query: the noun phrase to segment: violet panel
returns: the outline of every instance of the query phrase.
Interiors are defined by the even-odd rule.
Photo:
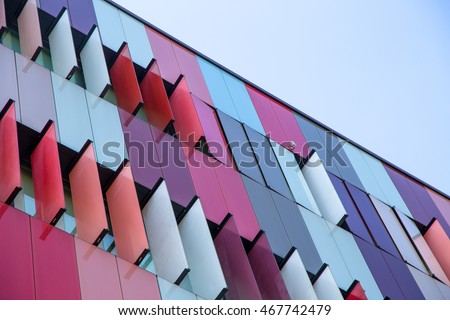
[[[30,226],[30,217],[26,214],[12,207],[0,202],[0,285],[1,283],[0,296],[0,300],[26,300],[35,299],[34,274],[33,267]]]
[[[289,300],[290,297],[280,271],[265,234],[262,234],[249,252],[248,257],[250,263],[262,297],[265,300]]]
[[[346,181],[345,184],[355,203],[361,215],[369,229],[374,239],[379,247],[395,256],[401,260],[401,257],[393,241],[380,218],[369,198],[364,192],[349,184]]]
[[[62,8],[66,8],[68,7],[67,0],[40,0],[40,8],[44,11],[55,17],[57,17],[60,12]]]
[[[343,205],[348,216],[345,220],[349,227],[351,232],[367,241],[372,244],[373,244],[372,238],[352,198],[344,184],[344,182],[339,178],[335,176],[330,173],[328,173],[331,181]]]
[[[427,191],[440,212],[447,225],[450,225],[450,200],[435,192],[427,188]],[[442,221],[441,224],[445,224]]]
[[[69,13],[72,27],[78,30],[87,35],[91,29],[93,25],[97,25],[97,22],[92,0],[67,0],[69,8]]]
[[[55,227],[49,225],[35,218],[31,218],[31,228],[33,255],[33,260],[35,275],[35,279],[36,299],[51,300],[77,300],[81,298],[74,240],[73,236]]]
[[[214,240],[214,243],[221,266],[228,286],[228,290],[225,296],[230,300],[257,300],[262,299],[259,289],[240,237],[235,223],[232,216],[226,223]]]
[[[355,236],[355,240],[371,272],[375,279],[380,290],[384,296],[390,299],[401,300],[406,298],[403,293],[399,287],[386,262],[383,257],[380,250],[371,244]]]
[[[15,52],[1,44],[0,45],[0,63],[2,71],[0,73],[0,108],[3,108],[10,98],[15,101],[16,114],[16,118],[20,121],[20,108],[18,86],[16,68],[14,54]]]
[[[406,263],[396,258],[385,252],[381,252],[394,277],[404,295],[406,300],[420,300],[425,299],[413,276],[412,275],[407,266]]]

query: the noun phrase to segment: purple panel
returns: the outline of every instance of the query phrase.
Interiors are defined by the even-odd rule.
[[[187,206],[195,194],[195,190],[182,148],[181,144],[177,139],[150,125],[155,142],[155,146],[159,159],[165,181],[166,181],[168,190],[171,200],[183,206]]]
[[[262,297],[265,300],[291,300],[283,279],[279,268],[271,249],[266,236],[262,234],[248,254],[248,258],[250,263]]]
[[[406,204],[408,208],[411,212],[415,220],[426,226],[428,225],[431,219],[426,212],[417,198],[410,186],[407,178],[395,170],[385,165],[384,167],[401,195]]]
[[[95,13],[92,0],[67,0],[69,7],[69,13],[72,27],[80,31],[85,34],[89,34],[88,33],[94,24],[97,24]]]
[[[30,227],[30,217],[19,211],[0,202],[0,296],[0,300],[7,300],[12,299],[17,300],[24,300],[35,299],[34,277],[32,255]]]
[[[246,254],[235,223],[233,218],[231,217],[214,240],[215,247],[219,258],[228,288],[226,295],[226,298],[232,300],[251,300],[262,299],[251,267]]]
[[[375,280],[383,295],[391,299],[400,300],[405,298],[383,257],[380,250],[374,246],[363,240],[357,237],[354,237],[357,244],[360,250],[363,255],[366,262]]]
[[[162,177],[162,172],[159,163],[159,159],[155,147],[155,145],[152,133],[148,124],[138,118],[133,116],[121,108],[118,108],[123,130],[129,158],[133,174],[135,181],[148,188],[152,189],[160,177]]]
[[[377,243],[379,247],[385,250],[395,256],[401,259],[401,257],[393,241],[380,218],[369,198],[366,194],[350,184],[346,182],[345,183],[355,203],[358,208],[361,215],[365,221],[374,239]]]
[[[0,77],[0,109],[2,109],[8,101],[9,99],[13,99],[15,101],[16,113],[17,120],[21,119],[20,118],[19,97],[15,61],[14,56],[14,52],[8,48],[0,44],[0,64],[1,68]]]
[[[57,17],[59,13],[63,7],[67,8],[68,7],[67,2],[67,0],[40,0],[40,8],[44,11],[55,17]],[[75,0],[78,1],[80,0]]]
[[[336,191],[348,215],[345,221],[346,221],[351,231],[356,235],[373,244],[372,238],[358,210],[342,180],[330,173],[328,173],[330,179],[333,184]]]
[[[381,252],[392,273],[404,295],[406,300],[412,300],[425,299],[413,276],[412,275],[407,266],[406,263],[388,254],[389,253]]]

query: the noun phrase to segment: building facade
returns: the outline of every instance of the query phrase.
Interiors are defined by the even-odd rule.
[[[450,201],[448,196],[396,167],[226,69],[108,0],[0,0],[0,299],[386,299],[450,299]]]

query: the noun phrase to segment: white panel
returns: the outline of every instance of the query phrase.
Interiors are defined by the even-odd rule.
[[[82,50],[80,56],[86,87],[87,90],[96,95],[99,96],[106,90],[104,89],[111,85],[108,71],[105,59],[102,45],[97,27],[92,33]]]
[[[156,274],[174,283],[187,268],[188,270],[188,264],[181,239],[176,220],[165,181],[163,181],[145,206],[142,211],[146,232],[155,266]]]
[[[157,278],[162,300],[196,300],[197,298],[194,294],[160,277],[157,277]]]
[[[441,300],[445,298],[440,291],[436,284],[432,278],[426,274],[409,265],[407,265],[408,268],[415,280],[424,296],[426,300]]]
[[[336,283],[330,270],[327,266],[320,276],[316,281],[313,286],[315,290],[318,300],[343,300],[343,298],[339,288]]]
[[[281,270],[281,274],[285,283],[290,297],[294,300],[317,300],[317,296],[308,275],[303,263],[297,250],[294,252]]]
[[[53,71],[59,75],[65,78],[72,74],[74,68],[78,66],[76,54],[74,46],[68,12],[67,9],[60,18],[49,35],[49,42]]]
[[[406,261],[410,264],[414,266],[424,272],[428,272],[427,271],[420,258],[408,237],[406,233],[402,227],[395,214],[390,207],[385,204],[374,197],[370,196],[372,202],[377,210],[387,229],[404,259]]]
[[[384,297],[380,291],[376,282],[358,246],[353,237],[353,235],[341,228],[329,223],[327,224],[341,254],[353,279],[358,280],[364,290],[366,295],[369,300],[382,300]]]
[[[190,209],[179,225],[180,234],[186,254],[190,270],[189,276],[193,292],[207,299],[215,299],[227,286],[217,254],[199,198]]]
[[[319,209],[323,217],[334,224],[338,224],[346,214],[345,210],[335,190],[323,165],[316,152],[314,152],[309,160],[302,169],[303,174]]]

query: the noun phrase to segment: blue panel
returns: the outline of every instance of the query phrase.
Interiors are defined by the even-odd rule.
[[[126,41],[125,35],[123,29],[120,18],[119,10],[111,5],[102,0],[93,0],[93,2],[102,41],[104,45],[117,52],[123,42]]]

